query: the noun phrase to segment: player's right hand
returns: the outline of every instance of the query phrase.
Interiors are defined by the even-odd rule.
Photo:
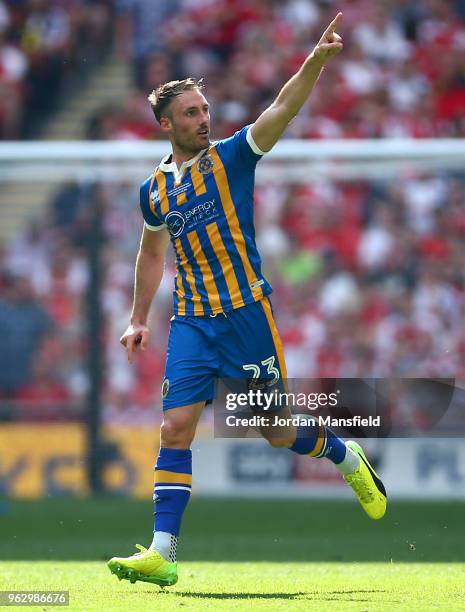
[[[312,53],[312,57],[324,64],[329,60],[340,52],[343,48],[343,42],[341,36],[335,32],[342,16],[340,11],[326,29]]]
[[[150,335],[150,331],[147,326],[140,324],[130,324],[120,339],[120,343],[126,348],[128,360],[132,364],[134,354],[140,346],[143,351],[147,347]]]

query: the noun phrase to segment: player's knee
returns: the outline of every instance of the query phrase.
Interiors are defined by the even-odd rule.
[[[175,448],[189,448],[194,436],[195,432],[189,419],[179,418],[165,418],[162,425],[160,434],[161,442],[161,446]]]

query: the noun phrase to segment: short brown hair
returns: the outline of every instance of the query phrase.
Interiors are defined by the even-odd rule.
[[[199,91],[203,89],[203,79],[196,80],[196,79],[190,77],[185,79],[171,81],[163,84],[151,92],[148,98],[157,121],[159,124],[163,112],[174,98],[185,91],[197,89]]]

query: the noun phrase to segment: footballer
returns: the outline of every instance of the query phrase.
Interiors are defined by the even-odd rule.
[[[335,32],[341,17],[340,12],[326,29],[318,43],[297,72],[282,88],[274,101],[256,120],[227,139],[211,143],[209,104],[202,91],[203,83],[191,78],[165,83],[152,92],[148,98],[157,121],[171,142],[172,150],[141,185],[140,202],[144,224],[135,270],[134,300],[130,324],[121,339],[131,363],[135,352],[149,343],[148,316],[151,304],[163,276],[165,252],[170,241],[175,252],[177,273],[175,278],[173,316],[171,320],[162,393],[164,417],[161,429],[160,449],[155,468],[154,500],[155,504],[153,539],[148,548],[138,545],[139,552],[127,557],[113,557],[107,565],[121,579],[138,580],[168,587],[178,580],[176,550],[183,514],[190,498],[192,478],[192,454],[190,448],[202,410],[213,397],[215,378],[259,378],[285,380],[286,370],[282,345],[275,323],[269,296],[272,290],[261,270],[261,261],[255,242],[253,219],[254,176],[256,164],[276,143],[309,96],[325,64],[342,50],[342,38]],[[369,517],[379,520],[385,514],[387,502],[385,488],[357,443],[340,439],[326,426],[310,421],[303,425],[289,425],[278,437],[267,427],[260,428],[262,434],[274,447],[287,447],[289,451],[331,461],[351,488]]]

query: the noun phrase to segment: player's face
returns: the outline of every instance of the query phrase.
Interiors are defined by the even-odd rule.
[[[176,97],[171,103],[169,108],[171,117],[162,118],[162,127],[169,135],[174,146],[187,153],[194,155],[209,146],[210,142],[210,123],[209,104],[201,92],[197,90],[190,90],[184,92]]]

